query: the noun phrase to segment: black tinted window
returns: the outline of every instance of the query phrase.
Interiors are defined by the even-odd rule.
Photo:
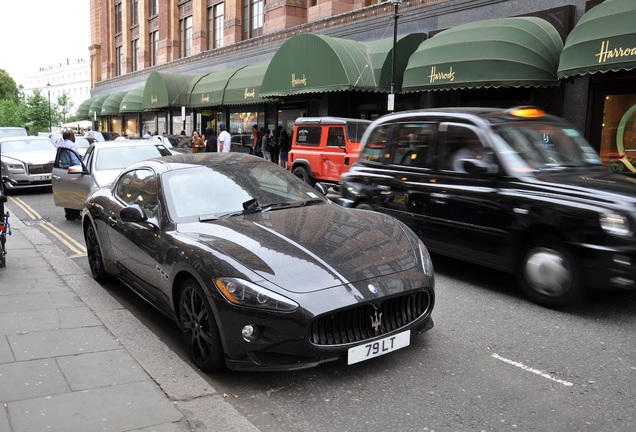
[[[394,164],[424,168],[432,168],[434,150],[436,139],[437,124],[433,123],[423,123],[415,122],[413,123],[405,123],[397,125],[396,138],[393,146],[390,151],[390,162]]]
[[[300,145],[316,145],[316,146],[320,144],[321,134],[322,127],[318,126],[298,126],[297,132],[296,143]]]
[[[373,130],[368,138],[360,155],[359,160],[364,160],[374,162],[386,163],[389,159],[390,156],[389,151],[389,134],[393,125],[381,125]]]

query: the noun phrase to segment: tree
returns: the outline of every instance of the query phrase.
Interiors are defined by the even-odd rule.
[[[24,108],[25,108],[23,103],[17,103],[9,99],[0,99],[0,126],[24,126]]]
[[[54,114],[55,124],[62,123],[66,123],[67,117],[71,111],[75,104],[71,101],[67,92],[63,92],[57,99],[57,103],[55,105],[55,112]]]
[[[14,102],[17,104],[19,101],[19,95],[18,88],[14,79],[4,70],[0,68],[0,100],[9,100]]]
[[[31,133],[49,131],[49,106],[48,101],[41,93],[40,89],[35,89],[32,95],[27,97],[25,111],[25,115],[26,125]]]

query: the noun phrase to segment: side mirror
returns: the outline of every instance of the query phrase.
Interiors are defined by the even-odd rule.
[[[82,174],[86,172],[82,166],[80,165],[76,165],[68,168],[67,172],[70,174]]]
[[[146,221],[147,217],[141,207],[137,204],[133,204],[124,208],[120,212],[120,217],[122,221],[126,222],[130,222],[137,223]]]
[[[497,164],[489,163],[480,159],[464,159],[463,162],[463,167],[466,172],[472,174],[480,175],[487,174],[496,174],[499,172]]]

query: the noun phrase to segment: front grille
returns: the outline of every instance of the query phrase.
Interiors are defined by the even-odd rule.
[[[337,345],[355,343],[386,334],[406,326],[429,312],[431,304],[431,296],[426,290],[408,294],[383,300],[377,308],[377,314],[373,304],[368,303],[317,318],[310,326],[310,339],[313,344],[320,345]],[[373,325],[380,321],[380,325],[376,330]]]
[[[52,173],[53,163],[49,163],[47,164],[36,164],[28,165],[28,172],[31,174],[48,174]]]

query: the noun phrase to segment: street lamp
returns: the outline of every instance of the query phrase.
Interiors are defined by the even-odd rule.
[[[394,11],[393,18],[394,22],[393,25],[393,34],[392,57],[391,82],[390,87],[390,93],[388,97],[388,102],[387,107],[388,111],[394,111],[395,97],[395,86],[396,64],[396,54],[397,34],[398,12],[399,6],[403,0],[390,0],[394,7]]]
[[[48,107],[49,127],[49,133],[53,132],[52,131],[51,114],[51,107],[50,92],[51,84],[49,83],[47,83],[48,103]]]

